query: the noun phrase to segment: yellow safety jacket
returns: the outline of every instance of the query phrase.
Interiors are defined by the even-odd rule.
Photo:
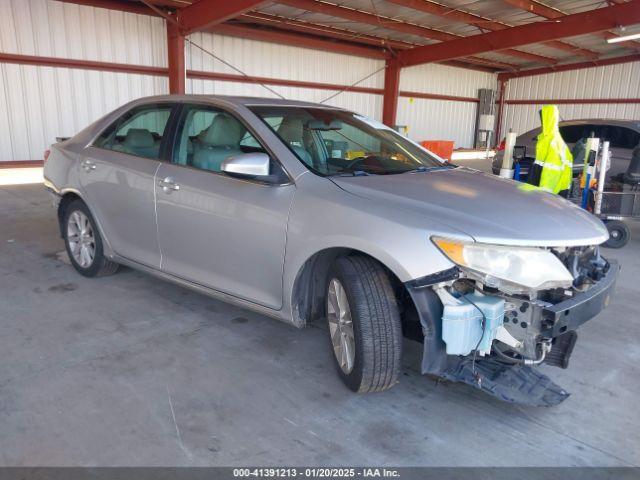
[[[559,119],[558,107],[554,105],[546,105],[542,107],[541,114],[542,127],[541,132],[537,137],[535,165],[542,169],[540,176],[539,187],[543,190],[557,194],[562,191],[570,188],[573,176],[573,158],[571,153],[560,134],[558,125]]]

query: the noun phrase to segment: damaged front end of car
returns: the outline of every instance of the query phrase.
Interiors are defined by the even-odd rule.
[[[566,369],[577,338],[576,328],[596,315],[609,304],[620,268],[616,262],[604,260],[597,246],[545,248],[497,246],[434,237],[433,242],[456,266],[443,272],[406,283],[406,288],[415,305],[422,332],[423,350],[422,373],[469,384],[508,402],[536,406],[552,406],[560,403],[570,395],[535,368],[542,363]]]

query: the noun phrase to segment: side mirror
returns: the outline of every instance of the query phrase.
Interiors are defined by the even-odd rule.
[[[268,155],[264,153],[248,153],[226,158],[221,165],[221,170],[226,173],[238,176],[247,176],[256,177],[269,176],[270,159]]]

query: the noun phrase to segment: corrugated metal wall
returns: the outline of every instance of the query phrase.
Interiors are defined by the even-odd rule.
[[[142,75],[37,66],[26,66],[0,63],[0,141],[0,161],[41,159],[44,149],[59,136],[71,136],[96,119],[126,102],[141,96],[166,93],[168,89],[167,78]],[[166,41],[164,20],[146,15],[138,15],[47,0],[0,0],[0,51],[7,53],[79,59],[153,66],[166,66]]]
[[[640,62],[628,63],[511,79],[507,84],[505,100],[568,99],[589,99],[640,98]],[[640,120],[640,104],[606,103],[604,104],[560,104],[559,108],[562,119],[602,118]],[[542,104],[506,105],[502,133],[506,132],[510,128],[519,133],[523,133],[539,125],[538,112]]]
[[[251,40],[204,33],[197,33],[190,36],[192,41],[249,75],[291,80],[344,85],[350,85],[370,75],[384,67],[383,61]],[[266,97],[277,97],[260,85],[243,83],[193,79],[188,79],[186,90],[190,93],[209,93]],[[380,119],[382,115],[382,96],[363,93],[345,92],[325,103],[349,109]],[[186,63],[188,69],[221,73],[239,74],[201,50],[187,43]],[[316,102],[322,102],[337,92],[330,90],[277,86],[268,86],[286,98]],[[380,71],[357,85],[362,87],[383,88],[384,72]]]
[[[409,126],[409,136],[415,140],[454,140],[456,148],[469,148],[473,146],[477,107],[477,103],[401,97],[399,102],[397,124]],[[478,90],[482,88],[496,89],[496,74],[494,74],[434,64],[430,64],[402,69],[400,87],[401,91],[405,91],[478,98]]]
[[[122,104],[137,97],[168,93],[168,80],[163,77],[126,73],[117,73],[55,67],[28,66],[0,63],[0,130],[7,133],[0,135],[0,161],[40,159],[45,148],[59,136],[71,136],[89,123]],[[5,53],[166,67],[165,21],[159,18],[47,0],[0,0],[0,51]],[[349,85],[381,69],[383,61],[203,33],[192,35],[192,40],[251,75],[283,79]],[[458,147],[468,147],[472,145],[476,105],[470,102],[401,98],[399,102],[398,123],[408,125],[413,139],[453,139]],[[401,90],[460,96],[476,97],[478,88],[495,88],[495,75],[436,65],[429,65],[402,70]],[[209,93],[268,97],[274,95],[258,85],[246,83],[188,79],[187,93]],[[382,116],[382,95],[344,92],[326,103],[347,108],[380,120]],[[227,73],[238,73],[187,43],[187,65],[189,69]],[[320,102],[333,95],[336,91],[310,88],[271,86],[286,98]],[[381,71],[357,85],[382,89],[385,74]]]

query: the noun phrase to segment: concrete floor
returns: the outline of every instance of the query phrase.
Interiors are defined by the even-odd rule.
[[[129,269],[102,279],[87,279],[76,274],[59,253],[64,249],[48,199],[40,185],[0,187],[0,465],[318,465],[543,466],[640,466],[640,326],[638,318],[640,291],[640,229],[634,226],[634,240],[623,250],[605,252],[625,265],[614,302],[599,318],[582,326],[570,369],[542,368],[573,395],[560,406],[548,409],[509,406],[461,384],[436,384],[418,373],[416,356],[410,350],[400,384],[389,392],[358,397],[346,390],[332,370],[329,347],[322,327],[302,330],[214,300]]]

